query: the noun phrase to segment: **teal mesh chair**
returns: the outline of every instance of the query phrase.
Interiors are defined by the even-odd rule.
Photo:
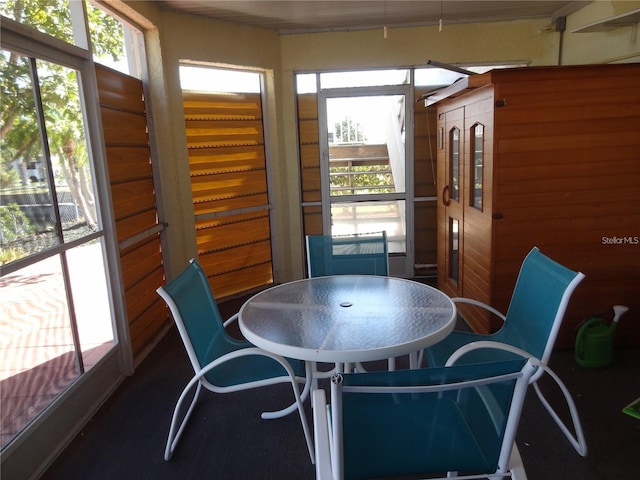
[[[303,362],[289,360],[257,348],[250,343],[232,338],[224,328],[237,319],[237,314],[223,322],[205,274],[197,262],[192,259],[187,267],[176,277],[157,291],[169,306],[195,374],[185,387],[177,402],[173,415],[165,451],[165,460],[169,460],[199,397],[202,387],[215,393],[227,393],[287,382],[291,383],[295,400],[289,407],[277,412],[264,412],[262,418],[277,418],[298,410],[310,456],[314,461],[312,442],[302,402],[308,392],[309,385],[307,373]],[[183,403],[195,385],[196,389],[192,400],[185,414],[181,415]],[[298,387],[301,382],[305,387],[301,395]]]
[[[308,274],[309,278],[331,275],[360,274],[381,275],[385,276],[389,274],[388,259],[388,248],[386,232],[379,232],[337,236],[321,235],[310,235],[306,237]]]
[[[326,235],[307,235],[306,240],[306,246],[308,273],[309,278],[333,275],[372,275],[385,276],[389,275],[388,256],[388,247],[386,231],[378,232],[334,236]],[[314,363],[314,374],[316,378],[325,378],[331,375],[333,371],[319,371]],[[388,363],[390,369],[395,369],[395,359],[391,358]],[[359,370],[364,371],[364,367],[360,362],[357,366]]]
[[[521,357],[533,357],[547,365],[570,298],[575,289],[584,277],[583,273],[572,271],[541,253],[535,246],[523,261],[506,315],[490,306],[476,300],[464,298],[453,298],[454,303],[465,303],[486,309],[501,318],[504,322],[500,330],[492,334],[486,335],[459,331],[455,331],[442,341],[425,350],[428,366],[442,366],[455,351],[466,345],[482,342],[485,347],[498,344],[501,348],[468,349],[459,361],[466,363],[474,363],[503,360]],[[580,422],[574,422],[575,438],[570,432],[544,397],[537,383],[544,370],[540,369],[532,379],[535,391],[541,401],[578,453],[584,456],[587,452]],[[575,408],[572,398],[565,393],[565,398],[573,415]],[[558,386],[566,393],[566,389],[559,379],[555,379]]]
[[[331,404],[327,405],[324,390],[316,390],[313,394],[314,427],[316,438],[316,479],[361,479],[440,474],[442,478],[478,478],[511,476],[515,478],[527,478],[519,455],[513,455],[514,442],[529,380],[538,368],[535,360],[520,359],[469,365],[457,365],[438,368],[334,375],[331,379]]]

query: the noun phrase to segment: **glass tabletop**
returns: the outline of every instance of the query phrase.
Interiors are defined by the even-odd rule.
[[[454,329],[456,310],[450,298],[435,288],[417,282],[398,278],[366,275],[360,276],[342,275],[306,279],[275,286],[254,296],[246,302],[240,310],[239,323],[243,335],[256,346],[284,356],[306,360],[328,362],[352,362],[384,359],[417,351],[441,340]]]

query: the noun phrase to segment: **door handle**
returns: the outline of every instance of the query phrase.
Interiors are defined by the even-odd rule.
[[[450,189],[449,185],[445,185],[442,191],[442,201],[444,205],[445,206],[449,206],[450,202],[450,197],[449,193]]]

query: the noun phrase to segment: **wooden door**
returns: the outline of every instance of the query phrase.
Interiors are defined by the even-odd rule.
[[[492,235],[493,215],[493,89],[489,87],[478,90],[468,97],[464,107],[464,120],[465,134],[462,149],[463,167],[462,165],[463,215],[464,249],[459,252],[464,259],[462,273],[462,286],[461,295],[467,298],[472,298],[492,305],[493,245]],[[465,305],[459,310],[467,322],[475,331],[486,333],[496,330],[500,325],[499,319],[490,315],[486,310]]]
[[[439,220],[438,249],[439,253],[438,284],[442,290],[453,296],[461,296],[463,287],[462,283],[464,230],[464,207],[465,203],[463,146],[465,134],[464,117],[464,107],[455,107],[438,113],[438,184],[440,192],[440,197],[438,203]]]

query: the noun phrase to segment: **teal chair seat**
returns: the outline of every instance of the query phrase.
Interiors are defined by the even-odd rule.
[[[522,359],[509,361],[426,369],[336,375],[332,377],[330,405],[327,409],[324,391],[314,391],[314,425],[316,432],[316,479],[359,479],[437,474],[447,475],[451,478],[483,478],[489,475],[506,475],[512,473],[511,459],[515,436],[529,379],[538,368],[533,361]]]
[[[584,278],[583,274],[572,270],[556,262],[542,253],[536,246],[528,254],[523,261],[506,315],[483,303],[472,299],[462,298],[451,298],[457,304],[465,303],[488,310],[503,320],[503,326],[497,332],[487,335],[458,331],[453,332],[443,340],[425,349],[428,367],[443,366],[455,351],[458,363],[470,363],[491,362],[526,357],[532,357],[547,365],[570,299],[575,289]],[[563,392],[574,421],[573,428],[575,435],[568,429],[543,395],[537,383],[538,378],[545,372],[540,368],[531,381],[540,400],[577,452],[584,456],[588,453],[581,425],[578,419],[575,405],[564,385],[558,377],[554,379]],[[485,347],[495,347],[478,349],[472,347],[479,343]]]
[[[225,327],[237,319],[237,313],[224,323],[212,293],[205,273],[195,260],[191,260],[188,266],[177,276],[157,291],[168,305],[188,355],[194,374],[181,393],[173,413],[165,451],[165,461],[170,459],[195,406],[202,388],[215,393],[227,393],[282,383],[291,383],[295,401],[288,407],[280,411],[263,413],[262,418],[277,418],[298,410],[311,460],[314,461],[312,441],[302,402],[308,394],[310,386],[310,369],[301,361],[288,359],[257,348],[249,342],[235,339],[228,334]],[[196,389],[187,411],[180,421],[183,403],[195,385]],[[303,392],[299,392],[299,383],[304,385]]]
[[[351,275],[356,274],[385,276],[389,274],[388,259],[388,248],[386,232],[379,232],[337,236],[323,235],[310,235],[306,237],[308,274],[310,278],[331,275]]]

